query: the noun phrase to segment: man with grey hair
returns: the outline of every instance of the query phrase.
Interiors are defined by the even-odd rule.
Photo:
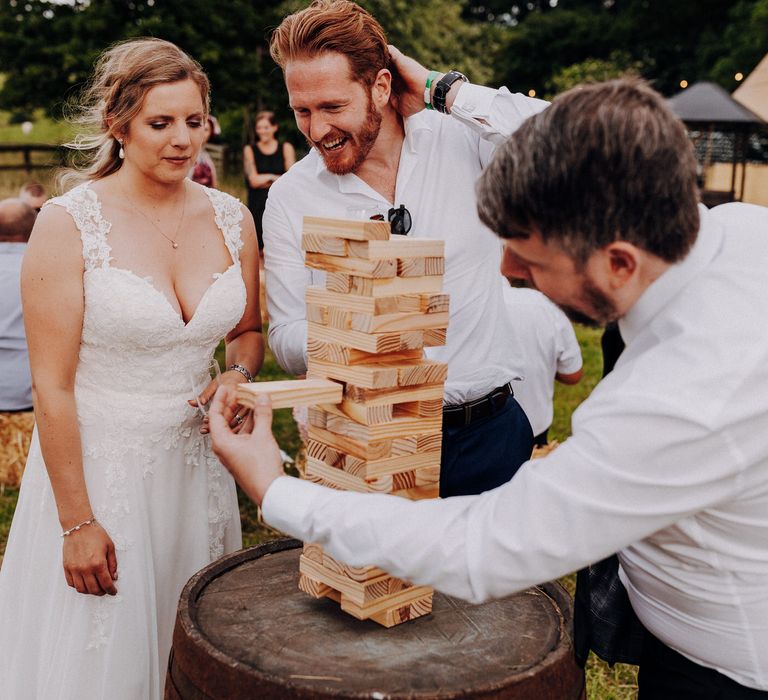
[[[28,354],[23,323],[20,290],[20,274],[22,258],[36,218],[35,210],[20,199],[7,199],[0,202],[0,412],[30,411],[32,406],[31,382]]]
[[[478,184],[478,209],[482,220],[504,240],[503,274],[528,280],[575,316],[600,322],[617,320],[626,346],[615,367],[573,415],[572,436],[544,459],[524,464],[511,482],[477,496],[415,502],[379,495],[341,493],[284,475],[270,428],[271,412],[267,401],[257,406],[253,433],[237,435],[229,430],[235,392],[220,391],[210,414],[214,449],[249,494],[262,504],[264,520],[277,529],[325,548],[336,559],[354,566],[373,564],[396,576],[474,601],[503,596],[558,577],[618,552],[619,573],[634,611],[646,629],[640,660],[639,698],[764,699],[768,697],[768,409],[768,290],[764,270],[768,254],[768,208],[734,203],[709,210],[697,202],[695,159],[683,126],[658,94],[640,81],[622,80],[578,88],[558,97],[549,108],[525,121],[498,151]]]

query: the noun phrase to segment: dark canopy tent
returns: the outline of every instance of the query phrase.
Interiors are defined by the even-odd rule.
[[[731,133],[733,139],[731,188],[729,192],[702,191],[702,200],[709,205],[743,198],[746,169],[747,142],[751,135],[765,126],[765,122],[758,116],[732,98],[730,94],[717,84],[709,82],[699,82],[667,100],[670,107],[683,121],[689,129],[706,135],[710,141],[715,132]],[[736,195],[736,169],[739,162],[742,166],[742,174],[738,199]],[[709,165],[707,156],[704,157],[704,168]]]

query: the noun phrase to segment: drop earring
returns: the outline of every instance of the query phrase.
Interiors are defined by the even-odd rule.
[[[123,146],[123,142],[118,140],[118,142],[120,146],[118,154],[118,156],[122,161],[125,157],[125,154]]]

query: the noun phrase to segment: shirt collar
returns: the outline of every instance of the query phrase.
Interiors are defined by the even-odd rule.
[[[628,346],[651,321],[655,315],[667,305],[683,288],[691,280],[710,264],[722,247],[724,235],[721,226],[703,205],[699,205],[700,227],[695,241],[687,256],[681,261],[671,266],[646,289],[634,305],[619,321],[619,328],[624,341]]]

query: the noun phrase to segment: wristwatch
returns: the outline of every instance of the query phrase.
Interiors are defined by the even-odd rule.
[[[446,98],[455,81],[461,80],[465,82],[469,82],[467,77],[463,74],[456,70],[452,70],[447,73],[437,82],[432,99],[432,105],[435,110],[446,114]]]

